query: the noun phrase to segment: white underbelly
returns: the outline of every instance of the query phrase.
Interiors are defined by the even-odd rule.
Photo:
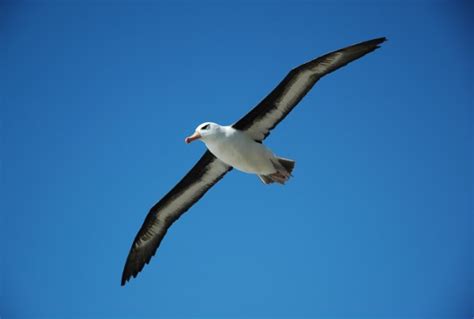
[[[224,142],[206,143],[206,145],[211,153],[225,163],[241,171],[248,173],[252,173],[262,175],[268,175],[276,172],[271,160],[274,156],[272,152],[262,144],[256,142],[244,136],[232,136]]]

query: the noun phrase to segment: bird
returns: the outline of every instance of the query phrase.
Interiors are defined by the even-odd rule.
[[[122,274],[121,283],[122,287],[132,278],[138,275],[155,254],[170,226],[196,203],[215,184],[234,168],[243,172],[257,175],[264,184],[285,184],[291,176],[296,161],[275,155],[263,142],[270,133],[292,110],[309,91],[320,78],[379,48],[386,38],[380,37],[343,48],[326,54],[292,69],[282,81],[259,103],[248,113],[232,125],[226,126],[211,122],[206,122],[198,125],[193,134],[185,139],[186,144],[199,140],[203,142],[207,148],[204,154],[186,175],[159,201],[150,209],[132,244]]]

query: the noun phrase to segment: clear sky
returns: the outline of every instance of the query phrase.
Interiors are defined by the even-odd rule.
[[[470,318],[474,314],[473,265],[473,50],[474,10],[472,1],[427,2],[423,1],[273,2],[157,2],[2,1],[0,6],[1,64],[1,272],[0,317],[5,318],[197,317],[204,318],[247,317],[257,318],[336,317],[365,318]],[[200,122],[211,121],[230,125],[263,98],[293,67],[332,50],[380,36],[389,38],[381,49],[322,79],[265,143],[278,155],[297,160],[294,176],[286,186],[264,185],[255,176],[232,171],[170,229],[155,257],[139,276],[124,287],[119,286],[123,265],[133,239],[150,207],[186,173],[206,149],[201,142],[185,146],[184,139]]]

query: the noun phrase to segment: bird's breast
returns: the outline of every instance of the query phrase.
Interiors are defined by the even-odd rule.
[[[210,152],[223,162],[243,172],[265,175],[274,173],[275,169],[271,161],[273,154],[270,150],[263,145],[254,141],[240,132],[222,138],[206,142],[206,145]]]

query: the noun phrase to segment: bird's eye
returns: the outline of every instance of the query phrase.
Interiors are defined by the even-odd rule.
[[[207,124],[200,129],[204,130],[207,130],[209,128],[210,124]]]

